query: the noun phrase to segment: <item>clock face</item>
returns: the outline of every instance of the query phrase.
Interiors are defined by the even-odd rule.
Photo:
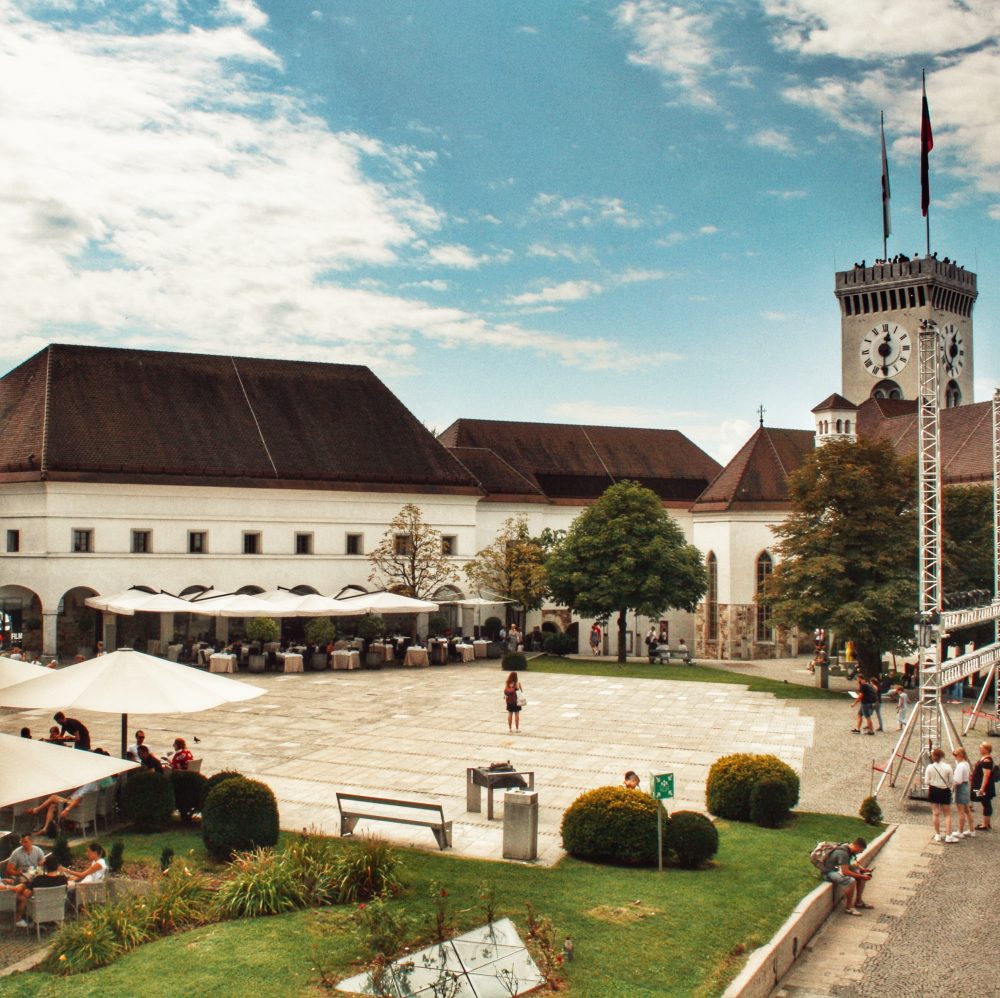
[[[958,377],[964,365],[965,345],[961,331],[953,324],[948,324],[943,327],[940,334],[940,359],[944,372],[951,377]]]
[[[887,378],[897,375],[908,362],[912,350],[912,346],[908,332],[895,324],[887,322],[872,328],[862,341],[860,349],[860,359],[866,371],[875,378]]]

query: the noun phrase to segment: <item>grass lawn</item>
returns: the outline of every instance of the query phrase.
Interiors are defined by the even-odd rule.
[[[414,946],[429,938],[432,910],[429,885],[438,880],[448,892],[455,930],[463,931],[485,922],[478,897],[481,883],[490,882],[497,892],[497,916],[510,915],[524,934],[526,900],[553,922],[558,945],[567,934],[575,941],[576,959],[568,968],[569,993],[576,998],[640,998],[654,995],[707,997],[719,993],[743,963],[743,954],[770,938],[800,898],[819,882],[807,856],[817,840],[873,835],[857,818],[799,813],[789,828],[774,830],[720,821],[720,851],[713,866],[702,871],[621,869],[566,860],[553,869],[466,859],[431,852],[400,850],[406,891],[396,902],[412,920]],[[210,925],[144,946],[100,971],[63,979],[36,972],[0,980],[0,996],[161,998],[189,995],[269,997],[320,994],[314,956],[317,935],[309,929],[320,919],[326,927],[320,937],[324,960],[336,980],[356,972],[363,953],[351,929],[351,909],[334,909]],[[126,859],[158,858],[166,837],[126,836]],[[195,835],[176,831],[169,842],[180,857],[192,849],[195,863],[207,862]]]
[[[843,700],[843,694],[811,686],[720,670],[699,664],[695,666],[675,665],[653,665],[635,662],[620,664],[611,658],[601,661],[578,660],[544,655],[529,660],[528,671],[582,675],[718,683],[744,685],[754,692],[767,692],[784,699],[832,699]]]

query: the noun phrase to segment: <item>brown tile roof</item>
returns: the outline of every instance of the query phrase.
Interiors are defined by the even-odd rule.
[[[366,367],[359,366],[81,346],[51,345],[0,380],[0,472],[27,467],[32,453],[37,477],[283,487],[404,489],[480,493],[474,479]]]
[[[469,419],[459,419],[438,437],[448,447],[489,449],[552,500],[598,498],[612,482],[632,478],[652,489],[664,500],[690,501],[697,497],[719,470],[719,464],[678,431],[669,430]]]
[[[814,413],[837,409],[838,410],[843,409],[854,410],[859,407],[838,393],[833,393],[811,410]]]
[[[707,512],[727,510],[770,509],[788,508],[787,477],[799,467],[814,447],[814,432],[805,430],[777,429],[761,426],[703,493],[692,507],[692,512]]]
[[[543,494],[539,488],[493,451],[486,448],[474,447],[451,447],[450,452],[470,473],[487,493],[493,496],[535,496],[543,498]]]

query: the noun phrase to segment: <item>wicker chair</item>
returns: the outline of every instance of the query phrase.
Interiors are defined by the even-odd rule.
[[[203,760],[203,758],[194,758],[189,761],[188,766],[188,771],[196,772],[200,773]]]
[[[93,826],[94,834],[97,835],[97,803],[100,792],[93,792],[84,795],[75,809],[71,811],[68,820],[80,825],[82,835],[86,836],[88,826]]]
[[[96,808],[96,818],[95,829],[102,820],[106,831],[110,828],[110,820],[114,812],[114,795],[117,788],[113,785],[99,791],[97,795]]]
[[[66,912],[67,890],[66,886],[36,888],[27,902],[26,913],[29,918],[33,920],[36,930],[36,936],[40,941],[40,930],[42,924],[56,923],[64,923]]]
[[[107,902],[109,897],[108,884],[105,880],[100,882],[78,882],[69,893],[70,902],[75,914],[79,914],[82,909],[91,905]]]
[[[16,895],[14,891],[5,890],[0,892],[0,916],[10,912],[12,923],[16,918]]]

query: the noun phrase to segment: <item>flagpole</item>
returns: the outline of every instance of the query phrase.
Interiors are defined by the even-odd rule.
[[[884,132],[884,112],[880,111],[881,156],[882,164],[882,175],[881,179],[883,236],[883,250],[882,259],[887,260],[887,240],[891,225],[889,213],[889,201],[890,195],[888,169]]]

